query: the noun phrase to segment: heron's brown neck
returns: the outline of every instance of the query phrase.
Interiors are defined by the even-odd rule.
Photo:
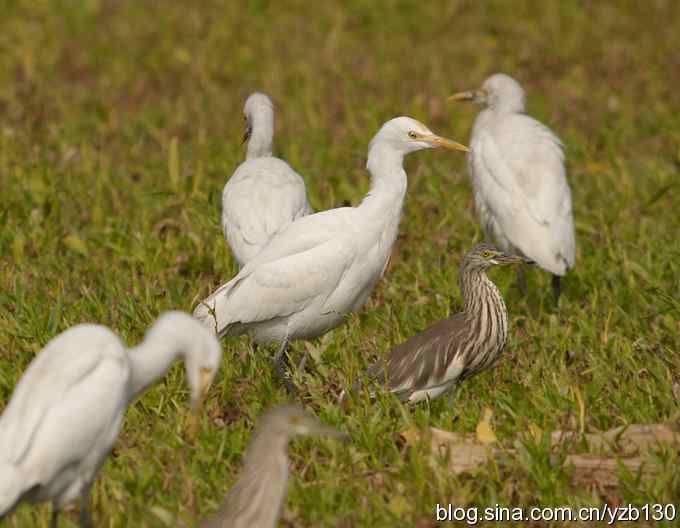
[[[459,282],[464,303],[464,311],[466,318],[473,319],[484,317],[489,317],[489,324],[499,324],[501,332],[507,334],[507,310],[502,296],[495,284],[491,281],[483,270],[475,269],[469,269],[463,265],[460,274]]]

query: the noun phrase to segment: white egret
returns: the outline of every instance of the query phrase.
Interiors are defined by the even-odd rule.
[[[173,362],[180,357],[184,358],[194,417],[200,413],[204,397],[218,368],[221,357],[221,347],[215,336],[189,315],[181,312],[168,312],[158,319],[138,346],[128,349],[113,332],[104,326],[89,324],[78,325],[53,338],[32,362],[18,384],[0,419],[0,518],[12,511],[22,499],[34,502],[50,500],[53,504],[51,527],[57,527],[59,512],[65,504],[81,498],[80,520],[81,526],[90,526],[89,492],[95,476],[112,448],[119,433],[125,411],[131,401],[164,375]]]
[[[308,202],[304,180],[285,161],[272,156],[272,144],[274,129],[274,108],[271,99],[265,94],[256,92],[249,96],[244,107],[246,126],[244,140],[248,141],[246,159],[236,170],[224,187],[222,201],[222,223],[224,235],[238,263],[241,267],[258,254],[270,239],[296,219],[314,212]]]
[[[465,146],[436,135],[420,122],[407,117],[399,117],[386,122],[369,144],[367,168],[371,175],[370,191],[359,206],[333,209],[303,217],[295,221],[279,234],[231,280],[219,288],[197,306],[193,314],[220,336],[249,333],[257,344],[282,343],[276,358],[280,360],[289,340],[315,338],[341,324],[348,313],[357,311],[362,307],[385,269],[395,240],[407,186],[407,176],[402,164],[406,154],[423,149],[440,147],[467,152]]]
[[[487,79],[479,90],[457,93],[450,100],[471,100],[487,106],[477,117],[471,134],[469,164],[476,205],[485,232],[505,251],[517,252],[532,260],[543,269],[552,273],[555,298],[559,299],[561,278],[575,263],[575,239],[570,188],[567,181],[561,140],[548,128],[525,114],[525,93],[517,81],[504,74],[495,74]]]
[[[297,436],[324,435],[348,440],[348,436],[324,424],[298,406],[290,405],[281,405],[269,411],[259,420],[257,428],[244,456],[243,468],[237,481],[227,495],[221,508],[215,513],[198,524],[199,528],[276,528],[286,497],[289,472],[289,460],[286,451],[290,440]]]

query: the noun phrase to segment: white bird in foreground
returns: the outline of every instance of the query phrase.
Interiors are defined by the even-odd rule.
[[[407,186],[407,176],[402,164],[406,154],[423,149],[440,147],[467,152],[465,146],[436,135],[420,122],[407,117],[399,117],[386,122],[370,143],[367,167],[372,176],[370,191],[358,207],[344,207],[316,213],[296,220],[277,236],[231,280],[219,288],[197,306],[193,314],[220,336],[250,333],[257,344],[282,343],[276,360],[281,358],[289,340],[315,338],[341,324],[347,314],[357,311],[362,307],[385,269],[395,240]]]
[[[78,325],[53,338],[32,362],[18,384],[0,419],[0,518],[12,511],[22,499],[34,502],[51,500],[53,504],[51,527],[57,527],[59,510],[65,505],[81,497],[80,526],[90,526],[89,493],[93,480],[117,439],[126,409],[133,399],[162,377],[174,361],[180,357],[184,358],[194,417],[200,413],[204,397],[218,368],[221,357],[221,346],[214,336],[187,314],[180,312],[167,312],[156,321],[139,346],[127,349],[118,336],[104,326],[89,324]]]
[[[505,251],[519,253],[553,275],[553,290],[557,301],[560,293],[560,277],[573,267],[575,259],[575,239],[570,188],[567,181],[561,140],[548,128],[525,114],[525,94],[518,82],[505,74],[495,74],[487,79],[479,90],[457,93],[448,99],[455,100],[469,100],[486,105],[476,118],[470,141],[469,169],[473,185],[476,205],[485,232]]]
[[[259,420],[257,428],[244,456],[243,468],[236,484],[232,487],[219,510],[201,522],[198,528],[274,528],[277,524],[283,508],[286,495],[289,470],[289,461],[286,451],[290,440],[296,436],[323,435],[348,439],[348,436],[322,423],[314,416],[293,405],[282,405],[269,411]]]
[[[246,127],[244,139],[248,141],[246,159],[236,170],[224,187],[222,201],[222,223],[224,235],[240,267],[258,254],[271,238],[298,218],[313,213],[308,201],[304,179],[284,161],[272,156],[272,144],[274,129],[274,109],[272,101],[267,95],[255,91],[246,101],[244,108]]]

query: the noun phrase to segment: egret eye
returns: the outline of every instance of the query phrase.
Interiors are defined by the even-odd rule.
[[[418,138],[418,134],[414,131],[409,131],[408,134],[409,138],[413,139],[417,139]]]
[[[493,255],[493,253],[489,250],[485,250],[482,252],[482,256],[487,259],[492,257]]]

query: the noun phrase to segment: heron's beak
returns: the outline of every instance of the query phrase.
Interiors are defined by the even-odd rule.
[[[431,135],[429,136],[424,136],[418,139],[420,140],[429,143],[436,147],[441,147],[450,150],[461,151],[466,152],[470,152],[470,149],[466,146],[452,140],[435,135]]]
[[[191,413],[188,419],[187,434],[189,441],[193,443],[197,436],[200,425],[200,418],[202,414],[204,403],[212,381],[213,374],[212,369],[202,368],[200,369],[199,392],[199,397],[192,405]]]
[[[523,257],[514,254],[504,253],[500,258],[500,264],[511,265],[524,264],[529,263],[533,263],[533,262]]]

